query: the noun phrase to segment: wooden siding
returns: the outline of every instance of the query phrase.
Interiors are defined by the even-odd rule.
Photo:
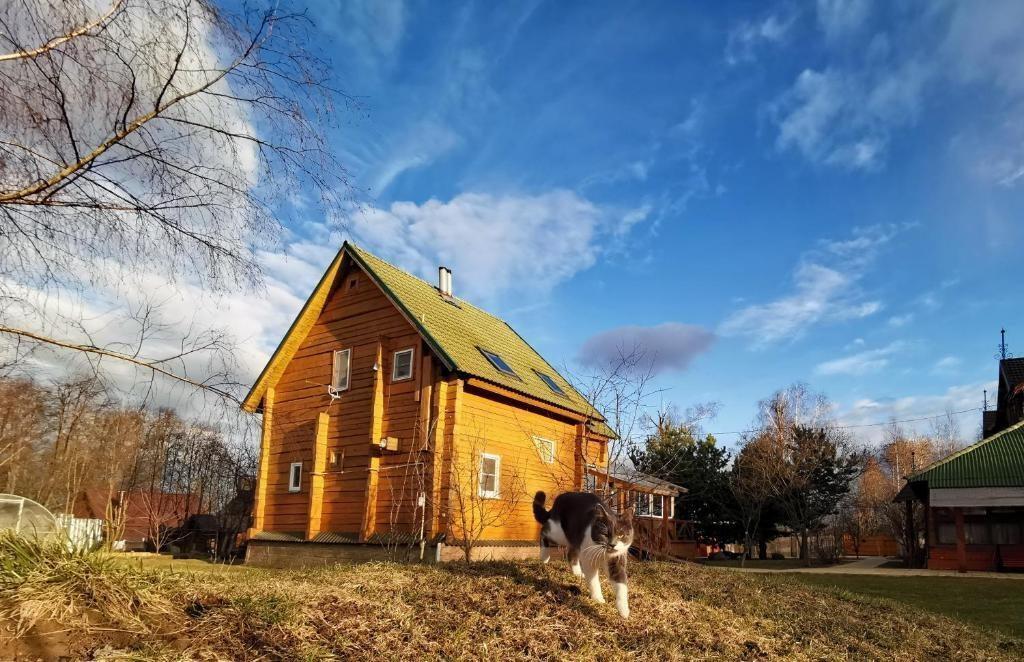
[[[379,523],[382,510],[389,513],[393,479],[387,477],[389,467],[402,463],[413,446],[418,423],[419,402],[416,396],[422,349],[418,334],[364,272],[354,268],[338,278],[337,285],[331,291],[320,316],[273,387],[274,400],[265,485],[260,485],[264,515],[262,531],[307,533],[318,414],[328,414],[325,454],[335,453],[339,460],[336,465],[327,465],[323,475],[323,497],[317,530],[360,534],[366,517],[366,500],[371,456],[380,454],[370,443],[381,435],[399,438],[400,452],[379,458],[378,499],[373,515]],[[334,350],[352,348],[350,387],[332,402],[326,387],[331,383]],[[417,358],[412,379],[391,384],[393,352],[414,346]],[[294,494],[288,491],[288,468],[292,462],[303,462],[302,490]]]
[[[531,407],[523,403],[502,397],[490,391],[468,386],[463,391],[452,458],[452,464],[460,489],[470,491],[478,490],[480,454],[485,453],[501,457],[499,488],[502,499],[517,501],[515,509],[500,525],[488,526],[480,536],[480,540],[529,540],[537,537],[539,528],[532,515],[532,497],[539,489],[547,492],[550,499],[561,492],[578,489],[580,482],[578,448],[580,429],[578,422],[567,416],[560,416],[544,407]],[[534,437],[555,441],[554,463],[545,463]],[[454,499],[449,505],[452,512],[452,537],[461,539],[458,506]]]

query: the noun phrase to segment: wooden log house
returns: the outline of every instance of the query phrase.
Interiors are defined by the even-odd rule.
[[[895,499],[907,504],[908,540],[924,537],[924,561],[929,569],[968,571],[1024,571],[1024,358],[1003,358],[999,367],[999,393],[996,410],[983,412],[984,439],[908,477],[907,483]],[[925,507],[925,523],[923,535],[913,530],[912,501],[920,501]]]
[[[537,489],[553,495],[594,485],[587,477],[608,472],[608,445],[614,435],[599,412],[508,324],[452,294],[450,270],[440,268],[438,285],[430,284],[346,241],[243,402],[244,409],[263,414],[260,462],[247,561],[267,565],[304,565],[350,558],[371,558],[402,549],[430,560],[457,559],[463,535],[476,540],[475,558],[522,557],[535,555],[539,528],[532,515],[531,500]],[[679,488],[619,481],[623,493],[678,496]],[[663,509],[656,520],[675,537],[679,524]],[[665,534],[655,553],[667,553],[669,534]]]

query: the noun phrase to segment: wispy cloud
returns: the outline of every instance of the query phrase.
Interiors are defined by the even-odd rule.
[[[653,373],[685,370],[695,357],[709,350],[714,341],[714,334],[703,327],[675,322],[668,322],[653,326],[628,325],[602,332],[589,338],[580,349],[577,361],[586,366],[604,367],[636,352],[641,356],[644,363],[649,364]]]
[[[453,267],[456,293],[471,300],[492,301],[503,296],[522,299],[544,295],[556,286],[595,264],[608,237],[624,235],[647,215],[643,210],[618,210],[600,206],[572,191],[555,190],[537,195],[513,194],[463,193],[447,201],[432,199],[422,203],[396,202],[385,208],[364,210],[350,218],[349,225],[356,239],[401,266],[427,278],[433,278],[439,263]]]
[[[803,337],[809,329],[819,324],[869,317],[883,308],[882,302],[865,297],[858,283],[884,246],[902,229],[896,226],[872,226],[859,229],[848,239],[822,242],[817,250],[804,254],[793,275],[794,292],[770,302],[748,306],[733,313],[720,325],[719,332],[726,336],[742,336],[750,338],[754,347],[758,348]]]
[[[791,15],[772,14],[762,19],[753,21],[743,21],[729,32],[724,55],[726,63],[730,65],[736,65],[755,61],[758,48],[766,45],[783,43],[788,35],[796,17]]]
[[[913,61],[906,61],[897,66],[871,68],[858,72],[830,68],[819,71],[808,69],[801,72],[791,88],[777,99],[770,109],[778,128],[777,147],[782,151],[795,150],[811,162],[853,170],[874,170],[884,163],[892,128],[913,123],[918,114],[923,87],[930,74],[929,70]]]
[[[907,314],[891,316],[887,321],[887,323],[890,327],[897,328],[901,328],[907,325],[913,321],[914,317],[913,313],[907,313]]]
[[[942,375],[956,372],[962,364],[962,360],[960,358],[953,356],[944,356],[935,363],[932,369],[932,374]]]
[[[826,37],[832,40],[847,36],[859,30],[865,22],[870,12],[871,6],[870,0],[817,0],[817,20]]]
[[[841,425],[861,425],[892,420],[903,420],[923,417],[944,416],[944,412],[970,410],[956,416],[964,440],[969,441],[976,438],[980,429],[981,417],[980,410],[983,390],[987,388],[991,394],[996,387],[995,381],[952,386],[942,392],[921,394],[912,396],[861,398],[838,408],[837,419]],[[865,440],[877,442],[884,437],[885,425],[857,429],[857,436]],[[919,422],[905,423],[901,427],[910,432],[925,432],[930,429],[931,419]]]
[[[906,344],[902,342],[894,342],[884,347],[860,352],[852,355],[824,362],[817,365],[815,369],[816,374],[825,376],[838,375],[845,375],[860,376],[881,371],[889,366],[891,357],[906,348]]]

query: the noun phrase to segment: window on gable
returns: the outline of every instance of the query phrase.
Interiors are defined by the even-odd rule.
[[[481,352],[496,369],[500,372],[507,375],[518,378],[518,374],[514,371],[500,355],[480,348]]]
[[[336,350],[333,354],[332,389],[335,391],[341,391],[349,389],[351,366],[351,349]]]
[[[584,483],[583,488],[585,492],[596,492],[597,488],[597,477],[593,474],[588,472],[584,476]]]
[[[548,464],[553,464],[555,461],[555,442],[552,440],[540,437],[534,436],[533,439],[542,460],[544,462]]]
[[[410,348],[394,352],[392,381],[400,381],[410,379],[413,374],[413,367],[414,349]]]
[[[297,462],[290,465],[289,476],[289,481],[288,492],[298,492],[301,490],[302,462]]]
[[[559,395],[566,396],[565,391],[556,383],[552,377],[544,373],[535,370],[536,373],[543,382],[555,393]]]
[[[480,466],[479,489],[479,496],[483,498],[499,498],[500,484],[500,468],[501,460],[500,456],[485,453],[481,455]]]

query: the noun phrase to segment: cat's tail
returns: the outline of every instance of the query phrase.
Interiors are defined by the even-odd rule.
[[[550,513],[543,508],[546,500],[546,494],[542,491],[538,491],[535,495],[533,502],[533,513],[535,518],[539,523],[544,524],[548,520]]]

